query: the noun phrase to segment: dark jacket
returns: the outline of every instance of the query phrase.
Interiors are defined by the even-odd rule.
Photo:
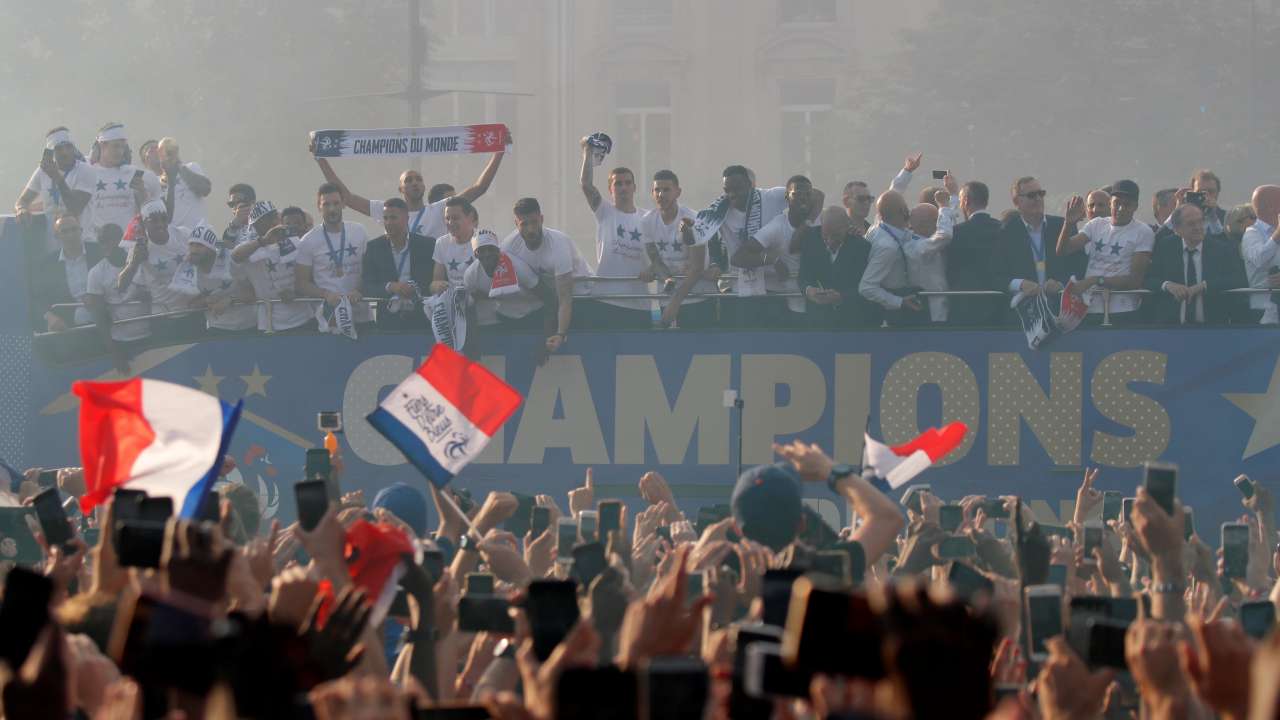
[[[997,288],[1007,293],[1002,305],[1005,325],[1021,326],[1017,314],[1008,307],[1012,294],[1009,289],[1014,279],[1037,281],[1036,261],[1031,246],[1030,235],[1020,215],[1015,214],[1002,226],[997,238],[996,249],[992,256],[992,277]],[[1073,273],[1083,278],[1083,269],[1073,256],[1059,256],[1056,252],[1056,244],[1064,222],[1061,216],[1046,215],[1042,235],[1045,266],[1045,278],[1057,280],[1065,285]]]
[[[996,249],[1001,228],[999,222],[984,211],[972,215],[970,219],[955,226],[952,239],[946,250],[946,270],[949,290],[1003,290],[993,276],[993,255]],[[949,302],[949,322],[953,325],[981,326],[998,324],[1002,315],[1002,308],[1008,304],[1000,298],[990,297],[950,297]]]
[[[1247,286],[1243,266],[1223,235],[1207,236],[1201,247],[1201,276],[1196,279],[1206,283],[1207,291],[1204,297],[1204,318],[1206,324],[1226,324],[1234,320],[1242,322],[1247,312],[1247,297],[1243,295],[1223,294],[1218,291]],[[1151,263],[1144,277],[1145,286],[1153,294],[1142,303],[1151,323],[1176,324],[1181,322],[1181,303],[1162,288],[1163,282],[1186,284],[1186,259],[1182,239],[1173,232],[1162,235],[1155,243]],[[1193,309],[1188,305],[1187,319],[1189,324],[1194,322]]]
[[[820,228],[806,228],[801,240],[798,284],[802,293],[809,286],[839,291],[844,299],[839,305],[822,305],[806,301],[806,313],[812,326],[828,328],[872,328],[881,325],[881,308],[861,295],[858,288],[869,257],[870,245],[864,238],[852,232],[848,234],[834,262],[822,238]]]
[[[390,298],[385,286],[389,283],[399,281],[399,273],[389,239],[385,234],[368,242],[362,264],[362,294],[367,297]],[[435,238],[410,233],[408,237],[409,249],[410,278],[417,283],[422,294],[429,295],[429,288],[433,277],[434,263],[432,257],[435,245]],[[380,326],[402,326],[401,319],[387,309],[385,301],[379,305],[378,321]],[[413,327],[428,327],[425,318],[420,309],[422,303],[414,302],[418,311],[409,315],[414,318]]]
[[[43,315],[52,305],[79,302],[71,294],[67,282],[64,263],[59,259],[60,251],[54,251],[45,255],[39,262],[30,281],[30,285],[33,301],[31,308],[33,327],[42,331],[47,327]],[[83,247],[87,270],[91,270],[101,260],[102,256],[98,243],[86,242]],[[73,324],[74,310],[70,308],[62,308],[55,311],[69,325]]]

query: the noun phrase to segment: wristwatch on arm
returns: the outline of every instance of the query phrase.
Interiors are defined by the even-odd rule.
[[[837,486],[839,482],[852,475],[860,474],[862,468],[846,463],[841,463],[833,466],[830,474],[827,479],[827,485],[832,492],[838,495],[840,494]]]

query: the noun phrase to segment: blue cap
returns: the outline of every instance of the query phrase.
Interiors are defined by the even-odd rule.
[[[784,549],[797,537],[802,517],[801,491],[799,481],[790,465],[780,463],[755,467],[743,472],[738,479],[731,498],[733,516],[743,535],[776,551]]]
[[[412,528],[416,536],[421,537],[427,533],[427,510],[426,501],[421,492],[407,484],[399,482],[379,490],[372,503],[373,508],[384,508],[393,514]]]

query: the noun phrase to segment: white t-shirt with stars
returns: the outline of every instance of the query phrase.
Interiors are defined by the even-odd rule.
[[[1086,275],[1092,277],[1112,277],[1130,275],[1133,255],[1140,252],[1152,253],[1155,234],[1146,223],[1131,220],[1127,225],[1113,226],[1109,217],[1099,217],[1091,220],[1079,231],[1090,238],[1084,249],[1089,258]],[[1140,304],[1140,296],[1128,294],[1118,294],[1111,297],[1110,313],[1129,312],[1137,309]],[[1095,292],[1091,298],[1089,314],[1104,312],[1102,292]]]
[[[787,213],[783,212],[772,219],[756,233],[755,238],[764,248],[766,254],[776,253],[788,271],[788,277],[784,280],[779,278],[773,266],[756,269],[764,272],[765,285],[768,293],[799,293],[797,278],[800,266],[800,254],[789,252],[790,241],[797,230],[792,226]],[[803,297],[791,297],[786,299],[791,312],[805,313],[805,301]],[[813,221],[807,221],[808,226],[818,225]]]
[[[176,311],[189,307],[191,297],[169,288],[176,271],[187,255],[190,230],[169,224],[169,240],[163,244],[147,242],[147,258],[135,278],[135,283],[150,291],[153,313]]]
[[[224,300],[235,302],[238,298],[238,288],[242,278],[241,269],[237,269],[231,257],[230,251],[225,248],[219,248],[213,264],[209,271],[197,270],[197,282],[201,295],[209,305]],[[252,305],[230,307],[223,312],[216,314],[206,308],[205,314],[208,328],[226,330],[243,330],[257,327],[257,309]]]
[[[721,227],[720,234],[728,255],[731,256],[738,250],[745,235],[743,231],[746,223],[746,211],[735,209],[731,206],[726,213]],[[786,210],[785,186],[765,189],[760,189],[761,203],[760,227],[762,228]]]
[[[136,282],[130,283],[123,292],[117,289],[117,277],[124,267],[112,265],[107,258],[102,258],[89,272],[86,285],[88,294],[101,297],[107,305],[112,318],[117,324],[112,324],[111,333],[112,339],[118,342],[129,342],[145,338],[150,335],[149,321],[142,321],[120,324],[119,321],[135,318],[148,314],[147,308],[142,304],[126,304],[140,301],[141,288]]]
[[[474,260],[474,252],[469,238],[464,242],[458,242],[451,234],[447,234],[436,241],[433,253],[433,259],[438,267],[443,267],[446,271],[448,283],[453,286],[464,286],[464,274],[467,268]]]
[[[609,277],[635,277],[646,270],[649,265],[644,247],[643,223],[646,213],[640,210],[629,213],[621,212],[607,200],[602,199],[594,213],[597,224],[596,251],[598,275]],[[605,302],[620,307],[639,310],[648,310],[652,301],[639,299],[609,300],[608,296],[618,294],[648,294],[647,283],[636,281],[601,281],[594,284],[592,294]]]
[[[432,238],[440,238],[447,234],[444,218],[445,204],[449,198],[443,198],[433,203],[427,204],[420,210],[409,210],[407,220],[410,233],[414,233]],[[381,227],[383,222],[384,200],[370,200],[370,219]]]
[[[591,276],[592,272],[588,263],[571,239],[561,231],[544,227],[542,241],[536,250],[531,249],[517,230],[511,232],[501,243],[502,251],[525,262],[537,276],[540,283],[545,283],[554,293],[558,277],[567,274],[577,277]],[[535,294],[522,291],[503,298],[503,313],[511,317],[521,318],[542,307],[544,303]]]
[[[295,293],[295,271],[300,238],[292,237],[278,243],[270,243],[254,251],[248,261],[250,279],[258,299],[269,300],[278,300],[283,292]],[[271,303],[271,328],[276,332],[301,326],[313,317],[314,311],[303,303],[282,303]],[[259,306],[257,312],[258,329],[266,331],[267,327],[266,307]],[[257,241],[256,232],[252,241]]]
[[[656,208],[647,214],[643,222],[644,242],[656,244],[660,258],[673,274],[684,275],[689,271],[689,254],[692,247],[684,244],[680,236],[681,221],[686,218],[695,219],[696,212],[681,204],[673,221],[669,225],[663,221],[661,209]],[[716,283],[706,280],[700,280],[691,290],[691,294],[717,293]],[[702,298],[688,297],[682,304],[690,304],[701,302]],[[665,307],[667,295],[661,301]]]
[[[96,191],[97,176],[95,167],[84,161],[77,161],[71,170],[63,174],[69,189],[90,193],[90,201],[82,211],[79,217],[85,241],[96,242],[96,234],[91,235],[93,195]],[[28,182],[25,189],[37,194],[46,215],[63,214],[66,208],[66,199],[62,197],[53,181],[41,168],[37,167]],[[60,241],[50,232],[48,246],[50,250],[58,249]]]
[[[206,222],[206,212],[203,198],[192,191],[185,180],[178,174],[174,192],[174,216],[171,223],[184,227],[195,227]],[[202,177],[208,177],[198,163],[188,162],[183,165],[190,171]],[[162,181],[160,198],[166,197],[167,188]]]
[[[301,238],[295,260],[296,265],[312,268],[313,283],[323,291],[346,295],[360,290],[362,263],[368,238],[364,227],[358,223],[343,221],[343,230],[327,233],[323,224],[316,225]],[[355,322],[368,322],[371,318],[367,303],[361,302],[352,305]]]
[[[522,259],[508,255],[516,275],[519,292],[496,299],[489,298],[488,293],[492,286],[492,276],[486,273],[480,262],[473,262],[464,273],[464,286],[475,305],[477,322],[481,325],[492,325],[497,323],[501,317],[518,319],[525,317],[532,309],[520,296],[531,295],[531,289],[539,285],[539,277]]]
[[[96,177],[93,196],[90,202],[92,224],[86,237],[97,238],[99,228],[104,225],[113,223],[126,230],[130,222],[139,210],[130,184],[136,171],[142,170],[144,187],[146,192],[146,202],[162,198],[160,180],[154,173],[133,165],[124,165],[114,168],[108,168],[100,165],[94,167]]]

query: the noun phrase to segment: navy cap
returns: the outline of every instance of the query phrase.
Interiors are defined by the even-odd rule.
[[[1139,199],[1139,187],[1133,180],[1117,180],[1112,184],[1110,194],[1113,195],[1121,195],[1129,197],[1135,200]]]
[[[802,509],[800,484],[790,464],[779,463],[754,467],[746,471],[738,478],[731,497],[731,505],[734,519],[745,537],[777,551],[782,550],[797,537],[802,517]]]

